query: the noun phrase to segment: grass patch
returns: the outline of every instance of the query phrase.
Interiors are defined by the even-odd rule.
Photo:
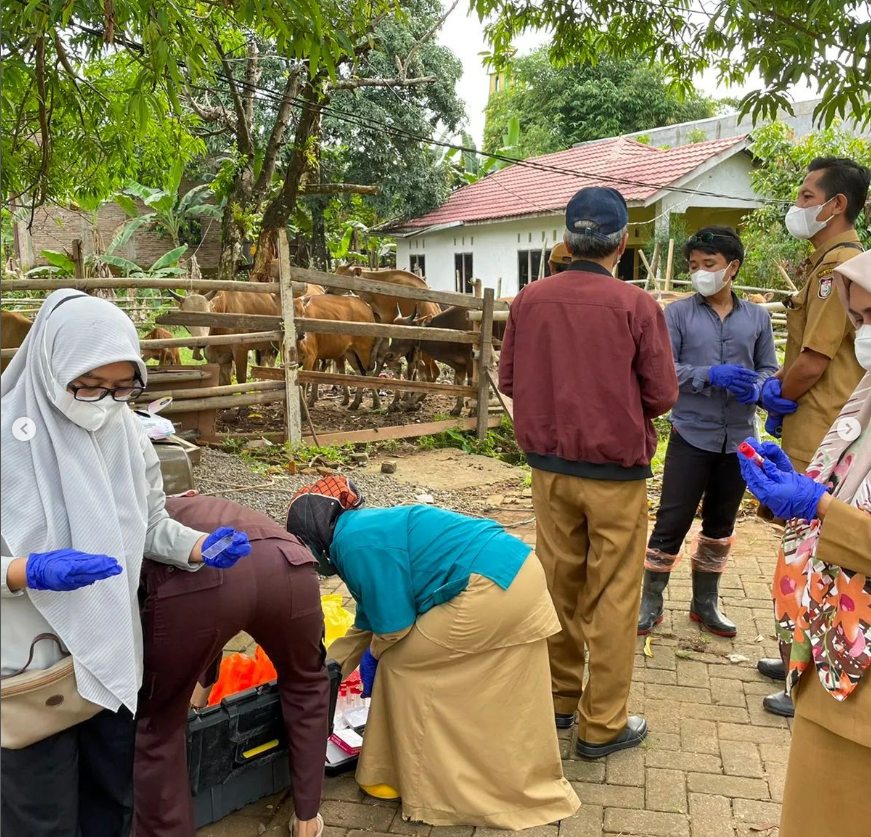
[[[503,415],[499,427],[489,429],[484,440],[478,440],[474,431],[465,431],[457,429],[448,429],[437,434],[420,437],[415,444],[419,450],[433,450],[447,448],[456,448],[470,454],[482,455],[515,465],[525,465],[525,455],[517,445],[514,435],[513,425],[508,417]],[[437,415],[434,420],[440,420]]]

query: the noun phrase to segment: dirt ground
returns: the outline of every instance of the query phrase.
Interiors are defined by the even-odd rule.
[[[646,715],[652,731],[644,746],[592,763],[575,757],[573,733],[560,733],[564,772],[583,802],[576,817],[532,830],[529,837],[654,837],[733,837],[776,837],[789,747],[790,723],[762,711],[761,698],[777,687],[756,673],[756,660],[777,654],[769,594],[778,536],[775,530],[756,519],[748,502],[736,531],[736,546],[721,587],[724,611],[738,624],[738,634],[733,640],[711,636],[687,618],[691,589],[688,561],[680,562],[667,589],[667,614],[648,642],[638,638],[630,711]],[[408,447],[404,454],[390,456],[399,466],[385,489],[394,502],[415,502],[414,493],[427,488],[466,512],[494,518],[533,547],[536,537],[530,489],[524,486],[524,469],[454,450],[414,452]],[[327,827],[324,837],[508,837],[485,829],[439,828],[404,822],[397,805],[366,801],[350,775],[325,780],[322,811]],[[198,832],[198,837],[258,837],[262,834],[287,834],[293,799],[289,789],[232,814]],[[355,602],[337,578],[322,580],[322,593],[339,593],[350,611]],[[381,470],[379,457],[347,472],[372,478]],[[250,638],[240,633],[225,650],[254,652]],[[241,502],[250,502],[249,495],[228,494]],[[651,523],[657,496],[651,491]]]
[[[398,425],[425,423],[448,417],[456,402],[452,396],[430,395],[413,410],[403,409],[394,412],[388,409],[393,399],[393,394],[385,389],[381,391],[381,409],[372,410],[371,392],[367,390],[360,408],[354,412],[341,405],[342,394],[331,387],[321,386],[321,396],[310,412],[316,432],[346,432]],[[219,411],[217,425],[217,433],[280,432],[284,430],[283,404],[263,404],[254,407]],[[468,416],[468,408],[463,411],[463,417]],[[304,423],[304,431],[309,430]]]

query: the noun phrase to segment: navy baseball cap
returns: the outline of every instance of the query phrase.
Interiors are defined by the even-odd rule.
[[[569,232],[587,235],[601,240],[624,229],[628,223],[628,208],[625,200],[618,190],[608,187],[585,187],[576,193],[569,202],[566,208],[566,227]]]

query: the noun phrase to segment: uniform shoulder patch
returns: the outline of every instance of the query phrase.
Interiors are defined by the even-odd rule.
[[[819,278],[818,296],[822,299],[826,299],[831,295],[833,288],[833,277],[830,272],[829,274]]]

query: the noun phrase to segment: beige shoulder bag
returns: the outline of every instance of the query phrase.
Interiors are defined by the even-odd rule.
[[[83,698],[77,690],[72,656],[67,654],[50,668],[28,672],[36,643],[42,640],[52,640],[64,652],[59,638],[53,634],[44,633],[36,636],[31,644],[28,660],[24,667],[14,674],[2,676],[0,687],[0,745],[5,749],[22,749],[93,717],[103,708]]]

